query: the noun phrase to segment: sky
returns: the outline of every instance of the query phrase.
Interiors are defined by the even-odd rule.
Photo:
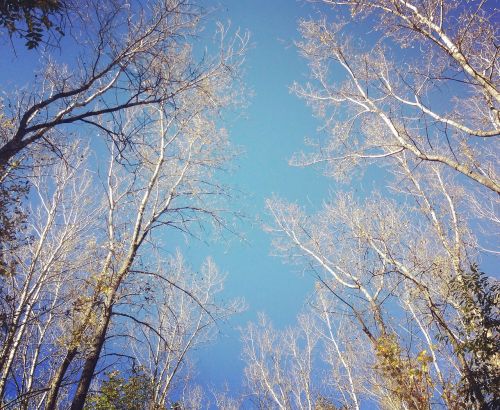
[[[313,288],[313,278],[296,267],[284,263],[281,259],[272,256],[271,237],[261,229],[271,221],[265,210],[265,199],[275,195],[292,202],[299,202],[314,211],[328,195],[332,182],[313,169],[300,169],[289,166],[288,162],[294,153],[302,149],[304,138],[314,136],[319,123],[304,102],[290,92],[292,82],[306,80],[308,68],[305,61],[299,55],[293,41],[298,38],[298,19],[310,17],[316,13],[313,5],[304,1],[288,0],[205,0],[201,3],[211,12],[199,44],[210,41],[215,30],[215,22],[220,21],[229,26],[232,33],[239,29],[250,33],[250,44],[243,69],[243,80],[247,87],[247,107],[227,123],[232,143],[241,153],[235,160],[233,172],[227,178],[238,194],[231,205],[246,216],[236,227],[244,239],[228,236],[229,241],[207,242],[189,242],[182,250],[193,269],[197,269],[207,256],[212,256],[222,272],[227,274],[226,284],[220,299],[244,298],[247,308],[244,312],[219,325],[218,339],[195,353],[197,375],[195,381],[205,387],[220,390],[227,384],[234,397],[243,386],[243,364],[239,328],[256,319],[259,312],[265,312],[278,329],[293,325]],[[14,48],[3,46],[0,60],[0,75],[3,91],[35,81],[33,70],[41,55],[36,51],[28,51],[19,41]],[[65,46],[63,37],[62,52],[54,57],[71,60],[71,47]]]
[[[292,325],[313,288],[313,279],[309,275],[273,256],[270,236],[261,227],[271,221],[265,210],[265,199],[275,195],[290,201],[317,206],[328,194],[332,182],[324,177],[317,170],[293,168],[287,164],[293,153],[302,150],[304,138],[315,135],[318,124],[306,104],[290,92],[291,83],[307,79],[307,64],[299,56],[293,41],[298,39],[297,21],[312,15],[314,11],[310,4],[293,0],[253,1],[226,0],[220,4],[217,18],[224,22],[230,20],[232,29],[238,28],[250,31],[250,46],[244,66],[244,80],[249,88],[248,106],[241,117],[231,122],[229,129],[232,142],[244,152],[236,160],[236,168],[231,178],[242,195],[236,205],[249,218],[241,225],[245,241],[232,240],[229,244],[192,244],[187,251],[188,260],[211,254],[222,271],[228,273],[224,294],[228,298],[241,296],[245,298],[247,310],[230,321],[228,326],[221,326],[221,334],[216,343],[198,352],[199,383],[220,388],[226,381],[232,392],[241,388],[244,364],[241,359],[241,345],[237,328],[255,320],[258,312],[265,312],[278,329]]]
[[[235,160],[233,172],[227,178],[237,194],[232,204],[235,210],[243,213],[246,217],[236,226],[243,239],[229,236],[227,241],[191,241],[181,249],[194,270],[198,268],[207,256],[212,256],[220,270],[228,275],[221,298],[227,300],[243,296],[248,307],[245,311],[220,324],[218,339],[195,352],[197,374],[194,381],[209,389],[222,390],[226,384],[234,397],[243,391],[244,368],[239,328],[256,319],[259,312],[265,312],[277,329],[292,325],[313,291],[314,279],[310,273],[301,271],[300,267],[284,263],[280,258],[273,256],[271,238],[262,228],[272,222],[265,209],[265,199],[276,196],[291,202],[298,202],[310,211],[318,209],[336,187],[334,181],[323,176],[319,169],[291,167],[288,163],[293,154],[305,148],[304,138],[318,136],[320,122],[314,118],[310,108],[289,90],[294,81],[306,82],[308,70],[305,60],[300,57],[293,40],[299,40],[298,25],[299,19],[317,16],[316,5],[300,0],[204,0],[203,4],[209,9],[213,9],[205,30],[206,37],[210,39],[215,19],[230,24],[232,33],[238,29],[250,32],[250,44],[243,70],[243,79],[248,89],[247,105],[243,112],[231,117],[227,125],[232,143],[241,153]],[[19,46],[15,56],[9,49],[0,60],[0,77],[5,90],[11,84],[19,84],[33,76],[31,61],[37,57]],[[371,181],[381,178],[376,174],[367,176]],[[360,26],[359,34],[367,34]]]

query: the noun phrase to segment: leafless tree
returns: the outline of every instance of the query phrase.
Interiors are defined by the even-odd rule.
[[[89,262],[88,245],[91,241],[95,218],[99,217],[99,205],[81,197],[92,196],[92,175],[83,167],[87,156],[85,150],[79,150],[76,143],[71,145],[65,154],[72,164],[71,166],[64,162],[57,162],[49,167],[37,168],[30,180],[33,187],[32,202],[25,234],[30,239],[9,254],[9,263],[13,268],[10,274],[2,277],[2,340],[0,362],[1,374],[0,383],[1,395],[4,396],[8,381],[12,373],[17,373],[14,379],[20,387],[19,397],[35,390],[35,380],[47,371],[46,362],[50,360],[50,350],[46,347],[55,343],[60,334],[54,333],[53,328],[58,326],[58,322],[64,321],[65,311],[68,307],[71,290],[78,280],[78,271]],[[13,367],[22,363],[22,369],[20,373],[13,371]]]
[[[245,373],[248,391],[255,403],[255,408],[285,409],[360,408],[361,398],[367,396],[368,379],[366,370],[373,364],[369,362],[370,355],[363,351],[366,345],[357,342],[355,349],[353,344],[357,334],[356,327],[346,332],[341,331],[340,313],[337,302],[325,286],[318,281],[317,286],[318,294],[306,311],[298,316],[297,325],[283,330],[276,330],[264,315],[260,315],[258,324],[250,324],[241,332],[244,345]]]
[[[324,162],[328,164],[328,173],[343,176],[359,163],[389,162],[393,157],[403,152],[417,161],[441,163],[499,195],[500,189],[497,166],[498,138],[500,131],[499,106],[498,30],[494,22],[496,16],[491,5],[484,1],[473,5],[466,2],[438,1],[420,2],[392,0],[386,1],[343,1],[325,0],[322,2],[337,7],[348,6],[352,16],[351,22],[373,23],[376,34],[368,38],[365,46],[348,34],[353,24],[346,21],[331,23],[325,19],[302,21],[300,27],[303,38],[297,45],[310,64],[312,81],[304,85],[295,84],[293,90],[313,106],[318,116],[325,118],[329,138],[315,153],[299,155],[292,161],[296,164],[303,165]]]
[[[140,271],[140,286],[131,287],[140,290],[139,294],[131,299],[136,299],[132,305],[129,296],[125,296],[123,305],[127,312],[121,312],[119,304],[113,314],[130,322],[130,335],[131,355],[136,366],[140,366],[150,376],[153,387],[153,402],[162,408],[172,404],[171,391],[189,389],[191,377],[188,356],[191,351],[212,340],[216,329],[216,323],[241,310],[241,302],[235,301],[225,306],[216,300],[217,293],[222,290],[224,276],[219,273],[212,259],[206,260],[199,273],[191,272],[179,251],[174,256],[150,272]],[[130,349],[119,349],[123,353]]]
[[[71,40],[76,49],[74,60],[61,62],[50,54],[44,55],[45,63],[30,87],[21,89],[3,102],[2,140],[0,150],[0,168],[6,170],[17,155],[35,144],[42,144],[57,152],[61,142],[60,135],[64,135],[66,141],[73,132],[66,126],[78,123],[79,127],[90,125],[92,132],[102,132],[121,148],[133,142],[130,135],[125,136],[116,128],[109,128],[106,124],[111,119],[118,120],[128,108],[152,105],[177,106],[179,95],[189,89],[203,89],[209,76],[217,69],[207,61],[198,64],[191,58],[189,40],[198,30],[198,24],[203,13],[201,7],[184,0],[165,0],[145,2],[133,2],[97,1],[89,0],[70,10]]]
[[[122,287],[144,253],[150,252],[156,230],[161,227],[175,228],[187,233],[192,232],[192,225],[201,223],[204,219],[219,225],[224,224],[224,208],[218,208],[213,201],[226,194],[224,187],[214,182],[214,174],[223,166],[229,155],[225,135],[216,128],[213,112],[222,106],[214,103],[218,93],[222,93],[225,85],[216,76],[214,85],[207,81],[205,89],[186,94],[178,107],[170,113],[161,107],[145,116],[142,111],[138,118],[145,127],[142,131],[141,145],[134,152],[134,160],[131,164],[132,153],[128,155],[128,162],[122,165],[112,146],[106,185],[108,215],[106,223],[107,236],[105,240],[106,254],[100,266],[91,291],[87,297],[88,304],[85,308],[85,319],[99,312],[95,317],[96,322],[84,320],[83,327],[93,326],[88,336],[89,347],[76,393],[72,405],[73,409],[82,408],[113,317],[115,306],[119,299]],[[133,116],[130,124],[135,130],[137,117]]]
[[[315,330],[318,334],[323,351],[323,359],[328,366],[330,370],[325,377],[325,384],[333,391],[340,393],[344,406],[358,410],[360,406],[360,396],[364,393],[362,388],[364,373],[358,369],[370,364],[361,344],[357,343],[355,348],[351,341],[356,340],[355,331],[349,327],[349,319],[338,314],[338,302],[328,287],[320,282],[316,283],[317,299],[312,310],[316,318],[315,322]]]
[[[199,10],[183,2],[159,2],[143,13],[137,22],[131,16],[120,29],[117,18],[128,8],[98,11],[100,42],[93,48],[99,52],[91,70],[82,56],[82,74],[100,75],[66,95],[66,81],[55,71],[44,80],[53,82],[49,97],[34,105],[20,129],[33,121],[44,125],[33,125],[34,141],[45,138],[60,125],[77,121],[89,121],[101,131],[135,143],[123,143],[113,138],[88,152],[73,143],[54,144],[62,160],[49,161],[33,159],[35,177],[30,179],[39,195],[31,211],[33,236],[28,239],[25,253],[12,254],[14,267],[10,276],[3,278],[5,321],[1,355],[2,398],[7,406],[55,408],[64,401],[74,409],[82,409],[100,359],[108,364],[108,341],[121,337],[112,331],[124,324],[125,315],[133,322],[133,296],[140,294],[141,284],[163,276],[164,301],[177,289],[175,303],[187,304],[187,296],[192,296],[200,310],[199,327],[185,329],[174,353],[182,355],[167,363],[169,378],[184,361],[186,353],[208,324],[207,319],[220,317],[221,312],[211,305],[214,288],[181,292],[180,276],[171,278],[152,269],[154,256],[165,250],[162,243],[166,237],[173,244],[176,240],[164,235],[176,231],[192,236],[230,226],[231,213],[223,200],[229,196],[228,187],[216,181],[232,155],[225,130],[220,127],[222,110],[238,101],[238,72],[248,37],[237,34],[230,40],[223,25],[218,25],[217,55],[213,58],[206,56],[201,64],[195,62],[192,47],[187,39],[201,17]],[[116,112],[107,108],[94,110],[95,99],[103,97],[98,106],[118,101]],[[163,379],[156,395],[163,401],[170,384]],[[159,331],[176,325],[157,315]],[[118,55],[116,61],[105,63],[109,50]],[[64,108],[52,116],[53,103]],[[213,287],[220,285],[220,278],[211,277]],[[115,97],[103,94],[114,89]],[[182,320],[192,320],[187,311]],[[128,299],[131,304],[128,310],[123,307]],[[133,85],[138,85],[140,92],[134,92]],[[208,273],[215,275],[212,264]],[[176,326],[189,326],[179,321]]]
[[[225,393],[216,392],[214,395],[215,398],[214,401],[218,409],[225,410],[238,410],[242,408],[243,397],[237,398],[231,397],[230,395]]]
[[[487,326],[485,302],[498,317],[498,307],[493,301],[495,289],[494,279],[483,278],[482,285],[472,285],[470,272],[475,270],[483,250],[495,254],[497,245],[490,225],[497,220],[499,186],[497,167],[499,124],[498,54],[495,12],[488,2],[336,1],[325,0],[320,2],[339,11],[337,21],[332,23],[326,17],[300,22],[303,39],[297,45],[310,64],[311,82],[304,85],[295,84],[293,90],[313,107],[315,114],[324,119],[326,140],[307,141],[317,148],[313,153],[299,153],[291,160],[292,165],[305,166],[322,163],[326,174],[342,181],[370,169],[385,175],[385,185],[367,199],[360,199],[354,194],[337,193],[316,215],[307,216],[300,206],[275,199],[269,200],[268,207],[275,223],[269,230],[275,235],[275,248],[284,256],[313,270],[324,288],[336,298],[343,320],[348,317],[363,333],[373,360],[370,393],[384,408],[428,408],[437,401],[450,408],[465,406],[483,408],[497,400],[494,381],[499,373],[496,354],[468,348],[479,334],[485,334],[483,348],[489,349],[496,332]],[[363,43],[359,38],[359,21],[374,28]],[[488,381],[484,383],[476,375],[476,362],[488,360],[483,369]],[[360,383],[351,377],[351,399]],[[459,383],[468,385],[466,394],[452,387]],[[480,319],[481,325],[471,325],[470,314]],[[358,38],[350,37],[349,31],[357,33]]]
[[[275,246],[279,253],[297,263],[305,264],[316,273],[324,289],[335,296],[342,321],[347,318],[363,332],[366,343],[371,344],[372,358],[376,356],[371,393],[375,397],[392,398],[385,404],[391,408],[405,407],[416,408],[429,407],[432,400],[441,400],[450,408],[455,407],[454,390],[450,387],[464,377],[475,392],[479,407],[484,406],[485,399],[473,376],[471,356],[462,349],[467,343],[463,310],[452,290],[454,283],[466,282],[466,272],[476,256],[474,236],[461,213],[460,186],[454,185],[450,176],[442,172],[442,166],[431,164],[423,165],[416,170],[405,161],[405,154],[399,154],[400,175],[404,174],[406,182],[394,188],[403,192],[398,201],[377,195],[360,203],[353,195],[341,194],[314,216],[308,216],[296,205],[274,200],[268,201],[268,207],[275,220],[275,226],[268,229],[276,235]],[[350,374],[351,368],[342,359],[342,352],[338,347],[339,342],[333,338],[331,346],[336,352],[350,382],[350,395],[355,398],[357,384]],[[413,383],[406,383],[404,375],[412,366],[420,372]],[[492,364],[490,370],[492,375],[499,373],[497,365]],[[396,380],[388,381],[387,374],[399,375]],[[395,374],[390,366],[399,368]],[[325,317],[327,328],[332,326]],[[444,336],[450,343],[442,343]]]
[[[284,409],[314,409],[316,394],[312,373],[313,361],[313,354],[317,342],[317,338],[310,328],[306,317],[299,318],[300,325],[297,329],[289,328],[282,332],[275,330],[264,315],[260,315],[258,324],[251,324],[241,332],[244,345],[244,355],[246,363],[245,374],[250,393],[255,396],[259,406],[263,408]]]

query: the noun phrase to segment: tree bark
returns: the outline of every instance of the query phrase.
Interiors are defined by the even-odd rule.
[[[47,397],[45,406],[45,410],[55,410],[56,408],[59,391],[65,374],[69,366],[75,357],[78,351],[76,347],[72,347],[67,353],[61,365],[57,371],[50,385],[49,390]]]
[[[71,405],[71,410],[81,410],[83,409],[88,392],[94,373],[105,339],[112,312],[112,308],[110,305],[105,311],[102,319],[94,335],[94,339],[90,353],[87,355],[80,378],[76,392]]]

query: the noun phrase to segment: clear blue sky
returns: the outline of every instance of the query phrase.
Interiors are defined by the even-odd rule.
[[[318,125],[307,106],[289,91],[289,86],[296,80],[306,79],[307,65],[299,56],[293,40],[298,38],[297,23],[300,18],[312,16],[315,12],[309,3],[292,0],[227,0],[221,3],[217,16],[221,21],[231,20],[232,29],[239,27],[250,31],[252,45],[245,64],[245,81],[254,92],[244,116],[231,124],[230,133],[233,143],[243,149],[244,153],[237,161],[237,169],[232,178],[235,184],[246,196],[236,203],[249,218],[249,223],[241,226],[248,243],[232,242],[228,245],[194,245],[186,253],[195,260],[209,253],[213,256],[221,270],[228,273],[224,297],[244,296],[249,310],[230,321],[233,326],[244,326],[249,320],[255,320],[257,312],[266,312],[278,329],[293,324],[313,286],[312,278],[301,274],[298,268],[283,264],[280,259],[270,256],[272,250],[269,237],[260,227],[268,218],[264,209],[264,200],[274,194],[289,200],[316,207],[327,196],[331,182],[312,169],[299,169],[288,166],[288,161],[293,153],[303,148],[304,138],[315,134]],[[239,332],[223,327],[223,333],[216,344],[199,352],[199,382],[221,388],[226,380],[231,390],[240,388],[243,375]]]

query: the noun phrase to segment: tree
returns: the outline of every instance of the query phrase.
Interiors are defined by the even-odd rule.
[[[27,216],[20,205],[26,198],[29,188],[26,182],[5,173],[4,178],[0,183],[0,263],[0,275],[10,275],[15,269],[4,262],[8,259],[7,255],[12,247],[20,246],[22,239],[21,231],[23,231]],[[10,263],[14,263],[12,260]]]
[[[479,260],[479,252],[496,245],[479,245],[490,240],[479,227],[478,220],[495,221],[497,212],[479,204],[498,204],[499,181],[497,176],[496,145],[499,132],[498,101],[498,77],[494,17],[484,1],[471,10],[467,2],[325,1],[342,15],[343,7],[348,6],[351,18],[335,23],[328,22],[326,17],[300,22],[303,39],[297,45],[310,64],[311,82],[304,85],[295,84],[293,90],[313,107],[315,114],[324,119],[325,140],[311,143],[317,151],[297,154],[290,163],[300,166],[324,164],[326,174],[342,182],[369,169],[384,175],[385,186],[377,192],[346,193],[338,192],[314,215],[308,216],[301,207],[275,198],[268,200],[267,206],[274,222],[268,229],[274,235],[276,248],[284,257],[313,271],[321,283],[319,292],[327,292],[336,302],[329,320],[335,327],[348,320],[361,336],[341,334],[330,341],[351,381],[344,390],[360,400],[373,400],[384,408],[430,408],[438,403],[448,408],[487,408],[498,399],[494,380],[499,369],[494,355],[481,371],[469,346],[477,341],[487,349],[492,348],[491,311],[499,312],[494,302],[497,283],[492,277],[478,287],[468,273]],[[347,346],[354,343],[364,346],[366,377],[356,378],[349,363]],[[363,44],[347,35],[353,24],[362,21],[375,26],[376,32]],[[356,386],[362,386],[371,398],[359,394]],[[467,324],[472,316],[476,318],[475,325]],[[484,375],[478,378],[475,369]]]
[[[61,0],[2,0],[0,3],[0,26],[6,29],[9,36],[16,34],[26,41],[26,47],[29,49],[37,48],[43,40],[43,31],[52,32],[54,31],[60,35],[64,35],[63,28],[63,17],[65,12],[69,6],[68,2]]]
[[[29,186],[26,181],[15,174],[14,170],[19,164],[13,163],[6,169],[0,169],[0,271],[0,275],[11,275],[16,269],[11,265],[17,263],[11,259],[7,262],[9,252],[19,246],[23,241],[22,233],[24,229],[27,215],[21,204],[25,200],[29,190]],[[13,125],[0,114],[0,132],[11,128]],[[0,104],[0,113],[3,107]],[[4,136],[0,134],[0,139]]]
[[[239,34],[229,41],[225,28],[219,25],[219,45],[217,58],[206,57],[196,65],[187,36],[198,22],[198,10],[182,2],[155,3],[138,21],[126,20],[127,39],[115,32],[114,24],[126,14],[124,8],[106,9],[99,14],[98,53],[92,69],[82,60],[83,72],[88,76],[84,88],[57,91],[31,110],[24,125],[38,118],[43,122],[36,138],[45,138],[55,122],[49,118],[54,102],[64,107],[54,118],[58,121],[88,120],[87,114],[75,114],[72,110],[86,109],[85,104],[101,97],[98,110],[92,112],[92,125],[109,135],[122,136],[123,140],[112,139],[98,148],[91,146],[89,156],[83,144],[71,143],[63,137],[50,142],[54,152],[40,150],[40,162],[31,148],[29,160],[43,184],[33,176],[27,180],[37,188],[40,198],[28,212],[34,234],[22,249],[11,253],[10,259],[23,262],[8,278],[9,292],[4,299],[7,315],[0,367],[3,401],[6,407],[22,404],[26,409],[37,405],[51,410],[61,405],[82,410],[91,385],[102,366],[117,365],[110,358],[132,359],[132,351],[121,355],[110,347],[110,340],[123,340],[132,335],[119,332],[141,322],[146,327],[144,335],[165,337],[165,332],[174,325],[183,329],[178,340],[172,335],[176,348],[167,352],[174,359],[158,362],[157,366],[172,366],[165,375],[172,378],[186,359],[187,352],[211,326],[211,321],[222,316],[224,310],[211,307],[213,293],[220,284],[212,265],[206,278],[215,288],[187,289],[182,283],[182,275],[170,278],[160,269],[165,249],[162,244],[166,234],[177,232],[196,237],[203,230],[225,228],[232,214],[221,201],[229,195],[228,188],[216,180],[232,156],[225,130],[219,127],[222,110],[236,102],[239,94],[237,74],[247,39]],[[142,320],[145,311],[154,312],[151,304],[169,297],[174,306],[178,303],[185,307],[176,324],[162,322],[158,315]],[[171,386],[156,374],[154,380],[161,382],[155,394],[163,401]],[[142,292],[147,284],[160,283],[166,294]],[[67,89],[59,73],[52,72],[52,86]],[[125,105],[103,95],[113,87],[117,99],[125,98]],[[149,92],[168,94],[172,99],[157,98]],[[198,327],[182,322],[197,317]],[[116,58],[103,64],[108,51]],[[192,297],[196,304],[189,305],[186,296]],[[5,147],[16,143],[8,138]],[[145,310],[134,311],[141,303]],[[196,314],[186,307],[199,308]]]
[[[179,251],[165,262],[158,263],[158,267],[150,272],[142,271],[139,284],[133,287],[141,289],[140,293],[135,295],[132,310],[128,299],[124,304],[127,309],[126,314],[116,309],[113,314],[119,319],[133,319],[128,325],[130,334],[130,354],[136,366],[144,370],[152,384],[151,400],[159,409],[172,404],[171,393],[193,388],[190,382],[192,375],[189,360],[189,352],[213,339],[216,323],[241,310],[242,304],[236,300],[226,305],[216,299],[217,293],[222,290],[224,278],[210,258],[205,261],[199,272],[191,272]],[[185,404],[189,397],[184,397],[182,401]],[[128,282],[127,289],[132,286]],[[148,300],[147,306],[143,300]]]
[[[468,271],[464,272],[462,281],[456,280],[452,282],[451,288],[460,308],[464,322],[464,326],[459,335],[466,341],[460,348],[471,357],[471,372],[480,390],[485,396],[489,407],[493,408],[499,405],[499,399],[498,394],[500,378],[500,368],[498,364],[499,341],[498,330],[500,323],[499,301],[500,293],[499,283],[487,277],[484,273],[479,271],[477,265],[472,265]],[[462,377],[460,391],[466,403],[478,400],[477,393],[466,377]]]
[[[288,329],[283,332],[275,331],[266,317],[261,314],[258,325],[250,324],[247,328],[242,330],[242,338],[244,345],[244,355],[246,363],[245,374],[250,392],[257,400],[259,408],[280,409],[314,409],[315,391],[312,378],[313,354],[317,339],[310,330],[305,317],[301,318],[299,329]]]
[[[119,371],[115,371],[108,373],[107,378],[102,384],[98,393],[91,394],[84,408],[90,410],[140,410],[145,409],[152,410],[156,409],[152,404],[152,385],[150,379],[143,373],[141,369],[135,369],[127,379],[121,376]]]
[[[334,7],[348,6],[354,22],[362,21],[370,24],[369,17],[373,19],[378,36],[369,40],[374,46],[364,46],[349,37],[345,31],[351,26],[345,22],[331,24],[324,20],[300,22],[303,41],[298,43],[299,49],[310,62],[312,83],[294,86],[295,92],[313,106],[318,115],[325,118],[331,137],[318,153],[296,157],[296,164],[329,163],[329,173],[340,176],[359,163],[387,162],[403,152],[418,162],[430,162],[443,164],[497,194],[500,190],[496,166],[496,138],[500,133],[498,77],[496,38],[497,34],[493,14],[484,1],[476,6],[463,2],[430,1],[425,3],[408,1],[344,1],[324,0]],[[337,122],[338,116],[346,116],[345,120]],[[333,72],[343,73],[343,76],[333,76]]]
[[[222,105],[213,102],[220,100],[218,95],[225,97],[226,78],[214,75],[203,90],[191,90],[178,99],[178,105],[171,113],[161,108],[149,113],[142,112],[130,120],[130,126],[137,130],[137,121],[145,125],[140,148],[128,154],[128,161],[134,158],[133,165],[121,164],[111,148],[107,181],[108,215],[106,223],[107,237],[105,242],[107,250],[95,279],[95,287],[88,296],[90,303],[85,307],[87,316],[100,312],[89,337],[89,345],[72,408],[77,409],[82,407],[106,338],[116,304],[119,300],[123,285],[134,270],[141,251],[152,243],[150,238],[159,227],[171,227],[190,233],[192,223],[200,223],[204,219],[219,225],[224,224],[223,211],[211,204],[211,198],[216,198],[225,194],[224,187],[214,182],[214,173],[223,166],[229,156],[225,133],[220,133],[215,124],[214,110],[218,111]]]
[[[493,385],[481,387],[473,371],[473,357],[463,351],[468,339],[457,336],[465,333],[463,312],[453,292],[453,283],[467,283],[463,270],[473,250],[469,247],[470,233],[461,220],[450,226],[456,216],[455,199],[448,203],[449,209],[443,208],[450,197],[448,186],[438,184],[422,171],[413,173],[413,180],[421,190],[415,193],[415,206],[378,197],[358,203],[352,195],[340,195],[317,214],[311,217],[306,216],[299,207],[274,200],[267,203],[277,225],[271,229],[276,236],[275,247],[285,256],[314,270],[322,284],[338,301],[338,317],[330,319],[335,322],[347,318],[358,326],[370,348],[373,364],[365,363],[364,368],[372,368],[375,380],[370,388],[374,396],[393,398],[390,407],[428,408],[433,400],[441,400],[451,408],[461,403],[453,386],[463,377],[478,399],[479,407],[484,407]],[[479,308],[473,307],[474,315],[487,320]],[[476,299],[478,294],[469,286],[469,297]],[[499,370],[492,364],[488,372],[492,376]],[[441,398],[433,397],[433,392],[437,387]],[[434,189],[441,188],[441,199]],[[440,335],[445,335],[447,342],[443,343]],[[446,363],[454,363],[451,369]]]
[[[218,70],[215,61],[197,64],[191,58],[190,47],[186,39],[195,34],[202,14],[200,8],[184,0],[164,0],[143,3],[89,2],[73,12],[69,18],[75,26],[75,41],[79,52],[75,60],[60,64],[48,55],[35,83],[30,89],[17,92],[5,100],[3,116],[12,124],[8,129],[3,129],[0,150],[0,167],[4,170],[17,155],[36,144],[41,144],[56,152],[68,138],[60,138],[61,133],[67,136],[73,134],[68,125],[77,123],[81,126],[90,126],[93,133],[98,132],[110,138],[122,151],[127,144],[132,144],[131,136],[123,133],[119,128],[110,129],[105,125],[110,121],[116,123],[122,121],[126,110],[133,107],[161,104],[175,106],[179,95],[189,89],[199,89],[202,93],[209,76]]]
[[[206,87],[212,85],[212,79],[238,62],[230,61],[233,56],[221,54],[219,59],[203,58],[197,63],[193,58],[189,37],[197,33],[199,20],[203,15],[201,8],[184,0],[170,0],[120,4],[113,1],[94,1],[90,0],[73,9],[64,1],[39,1],[35,2],[5,1],[1,3],[1,21],[12,31],[17,30],[15,23],[21,17],[30,21],[33,37],[28,41],[37,42],[40,24],[52,28],[52,14],[66,13],[73,26],[70,40],[77,51],[69,61],[60,61],[48,50],[42,57],[42,66],[34,75],[34,83],[5,94],[0,103],[0,186],[1,200],[0,219],[3,250],[14,246],[20,238],[14,236],[21,231],[23,216],[19,211],[18,201],[28,190],[26,175],[35,167],[42,166],[50,151],[61,158],[75,139],[91,135],[99,135],[115,144],[121,153],[134,144],[134,131],[129,129],[127,134],[119,124],[127,121],[127,110],[150,105],[176,107],[183,93],[196,89],[201,93],[209,92]],[[70,127],[78,122],[78,128]]]
[[[20,378],[22,389],[17,393],[21,396],[35,388],[37,375],[40,371],[40,364],[47,360],[48,351],[42,347],[47,344],[46,338],[59,337],[47,329],[64,318],[64,311],[67,307],[68,292],[77,279],[77,272],[81,265],[90,263],[85,245],[89,239],[89,231],[93,225],[92,218],[100,215],[97,207],[80,197],[91,194],[91,179],[82,167],[86,156],[85,151],[78,151],[74,144],[66,154],[73,165],[57,162],[50,167],[38,168],[30,180],[33,198],[39,204],[26,211],[27,216],[26,227],[23,233],[27,239],[19,246],[7,253],[6,265],[14,267],[13,271],[2,277],[2,344],[0,352],[0,387],[1,397],[5,395],[7,384],[17,360],[25,361],[24,371],[16,376]],[[68,276],[68,272],[75,276]],[[31,345],[24,345],[29,341]]]
[[[251,323],[241,331],[244,348],[245,372],[248,394],[253,399],[256,408],[277,409],[307,409],[311,410],[326,409],[360,409],[360,398],[365,398],[367,384],[362,381],[362,375],[366,373],[366,362],[362,361],[365,354],[359,345],[350,349],[341,326],[335,326],[332,311],[335,301],[327,291],[318,284],[318,295],[313,302],[297,319],[297,325],[278,331],[264,315],[260,315],[258,324]],[[354,337],[354,331],[348,337]]]

